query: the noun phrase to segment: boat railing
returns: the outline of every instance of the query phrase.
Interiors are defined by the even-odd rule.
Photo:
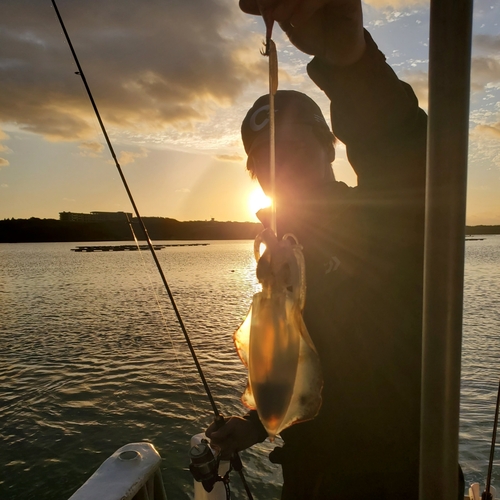
[[[143,442],[141,443],[130,443],[120,448],[106,460],[102,464],[97,470],[69,499],[73,500],[166,500],[166,495],[160,470],[161,457],[151,443]]]

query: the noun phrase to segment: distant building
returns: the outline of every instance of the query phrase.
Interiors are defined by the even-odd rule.
[[[59,220],[67,222],[67,221],[74,222],[83,222],[87,223],[92,222],[92,215],[90,214],[81,213],[65,212],[60,212],[59,215]]]
[[[132,220],[132,213],[126,213],[121,211],[119,212],[108,212],[94,211],[90,214],[92,217],[92,221],[102,222],[107,221],[123,221]]]
[[[62,221],[80,222],[87,223],[98,222],[121,221],[127,221],[127,216],[130,221],[133,217],[132,213],[118,212],[108,212],[94,211],[90,213],[84,213],[62,212],[59,213],[59,220]]]

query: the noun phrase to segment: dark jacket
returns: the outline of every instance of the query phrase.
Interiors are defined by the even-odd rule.
[[[360,62],[345,68],[332,68],[316,58],[308,66],[309,75],[331,100],[331,117],[334,134],[346,145],[349,160],[358,177],[358,187],[350,188],[338,181],[325,186],[302,212],[303,219],[294,223],[299,241],[302,245],[306,264],[307,294],[304,319],[321,359],[324,374],[323,405],[315,420],[292,426],[281,433],[286,445],[273,456],[282,463],[285,480],[283,498],[359,498],[412,500],[418,498],[418,475],[424,219],[426,119],[410,86],[399,80],[367,32],[367,49]]]

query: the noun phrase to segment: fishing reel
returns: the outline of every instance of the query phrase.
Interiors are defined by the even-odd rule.
[[[221,481],[225,484],[227,484],[229,480],[229,469],[224,476],[219,476],[220,453],[216,452],[211,448],[207,439],[201,439],[201,443],[192,446],[189,452],[190,464],[189,468],[193,477],[197,482],[201,482],[206,492],[211,492],[212,491],[216,482]]]

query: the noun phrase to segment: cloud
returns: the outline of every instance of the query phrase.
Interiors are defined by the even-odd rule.
[[[500,82],[500,61],[493,57],[473,57],[471,63],[471,87],[473,91],[481,91],[488,87],[496,87]]]
[[[9,161],[1,157],[0,158],[0,168],[5,167],[9,165],[10,165]]]
[[[124,165],[135,162],[136,158],[144,158],[148,156],[148,150],[144,148],[141,148],[140,152],[123,151],[120,153],[119,160],[120,165]]]
[[[191,191],[190,189],[186,188],[183,188],[175,190],[176,193],[181,193],[185,194],[186,193],[190,193]]]
[[[10,186],[9,185],[5,183],[1,183],[3,184],[0,184],[0,188],[5,189],[6,189]]]
[[[428,5],[428,0],[365,0],[365,3],[373,7],[378,9],[390,7],[395,8],[399,8],[403,9],[409,7],[419,6],[423,6]]]
[[[223,154],[217,155],[216,154],[215,159],[223,161],[235,162],[239,162],[243,161],[243,157],[239,154],[235,153],[236,154]]]
[[[0,152],[5,153],[12,153],[12,150],[8,147],[2,144],[0,144]],[[8,160],[5,159],[0,157],[0,168],[6,166],[10,165],[9,164]],[[6,140],[10,137],[4,132],[0,129],[0,141]]]
[[[244,26],[247,21],[233,0],[186,0],[174,2],[155,0],[107,0],[105,4],[98,0],[82,2],[67,2],[60,10],[106,127],[144,133],[157,132],[169,127],[188,129],[198,122],[207,120],[218,107],[231,105],[251,81],[262,76],[262,65],[258,63],[258,51],[251,55],[249,37],[236,36],[240,23]],[[36,0],[15,0],[3,12],[0,21],[0,78],[2,85],[0,96],[0,115],[3,121],[16,123],[21,129],[35,133],[54,141],[88,140],[96,134],[96,122],[79,76],[74,75],[76,68],[50,3]]]
[[[84,142],[79,143],[80,155],[86,157],[96,157],[104,150],[104,145],[100,143],[92,141]]]
[[[471,92],[481,92],[488,88],[500,87],[500,61],[493,57],[474,57],[471,61]],[[413,71],[407,70],[401,73],[401,78],[412,86],[419,100],[420,106],[427,110],[428,106],[428,73],[424,71]]]
[[[485,51],[490,52],[500,52],[500,35],[488,35],[482,34],[480,35],[475,35],[473,38],[473,48],[476,49]]]
[[[402,72],[401,79],[411,85],[419,101],[419,105],[425,110],[429,109],[428,108],[428,73],[424,71],[407,71]]]
[[[487,124],[481,124],[477,125],[474,129],[474,133],[475,132],[481,135],[484,135],[498,139],[500,139],[500,122],[496,122],[498,123],[491,124],[485,125]]]

